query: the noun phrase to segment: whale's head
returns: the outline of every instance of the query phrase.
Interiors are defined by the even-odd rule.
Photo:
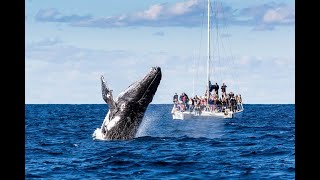
[[[102,132],[104,135],[105,139],[129,139],[134,138],[137,131],[141,123],[146,110],[148,106],[152,101],[155,94],[160,83],[162,76],[160,67],[154,67],[139,81],[137,81],[129,86],[125,91],[119,94],[117,98],[113,101],[111,90],[109,90],[107,85],[103,77],[101,78],[102,82],[102,94],[103,98],[109,106],[109,111],[105,120],[101,128]]]
[[[145,75],[143,79],[139,81],[137,81],[129,86],[124,92],[120,93],[116,99],[117,104],[119,105],[122,110],[130,111],[134,108],[128,106],[137,106],[141,108],[146,108],[148,105],[152,100],[156,92],[162,76],[160,67],[153,67],[149,72],[149,73]]]

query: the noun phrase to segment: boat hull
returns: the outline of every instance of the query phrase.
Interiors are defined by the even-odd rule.
[[[217,119],[234,118],[238,118],[242,117],[243,111],[243,109],[239,110],[241,111],[231,112],[233,111],[225,112],[213,112],[203,111],[200,113],[196,113],[195,111],[189,112],[191,111],[184,111],[182,112],[177,109],[174,107],[173,107],[171,112],[172,116],[172,118],[178,120],[197,119]]]

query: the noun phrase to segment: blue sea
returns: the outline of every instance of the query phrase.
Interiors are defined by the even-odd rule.
[[[241,118],[213,120],[172,120],[171,112],[172,104],[149,104],[142,123],[135,138],[131,140],[104,141],[98,140],[93,140],[92,135],[96,128],[100,128],[108,109],[107,104],[82,104],[78,105],[62,104],[55,105],[51,104],[42,105],[26,104],[25,109],[25,179],[41,178],[46,179],[180,179],[295,179],[295,105],[273,104],[261,105],[252,104],[244,105],[245,110]]]

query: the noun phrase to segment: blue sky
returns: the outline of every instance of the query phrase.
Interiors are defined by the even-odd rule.
[[[71,0],[67,1],[59,0],[26,0],[25,16],[25,104],[104,104],[101,94],[100,76],[103,75],[116,96],[123,91],[132,83],[140,79],[154,66],[161,66],[163,77],[152,103],[157,104],[172,103],[172,97],[175,92],[179,93],[186,92],[189,96],[193,94],[202,95],[205,89],[206,73],[206,24],[203,24],[205,8],[205,0],[92,0],[88,1],[80,0]],[[295,2],[291,0],[225,0],[212,3],[213,12],[219,12],[217,22],[213,27],[219,26],[219,35],[213,29],[211,39],[212,45],[211,81],[219,84],[226,83],[227,90],[241,95],[245,104],[295,104]]]

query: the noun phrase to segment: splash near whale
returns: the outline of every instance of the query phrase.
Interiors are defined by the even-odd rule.
[[[102,96],[105,102],[108,104],[109,110],[101,126],[101,128],[97,128],[92,135],[94,139],[111,140],[126,140],[134,138],[141,123],[148,105],[151,103],[154,96],[160,83],[162,77],[161,68],[159,67],[152,67],[150,72],[145,75],[143,79],[132,84],[123,92],[119,94],[117,98],[113,100],[112,90],[108,87],[106,82],[103,76],[101,76]]]

